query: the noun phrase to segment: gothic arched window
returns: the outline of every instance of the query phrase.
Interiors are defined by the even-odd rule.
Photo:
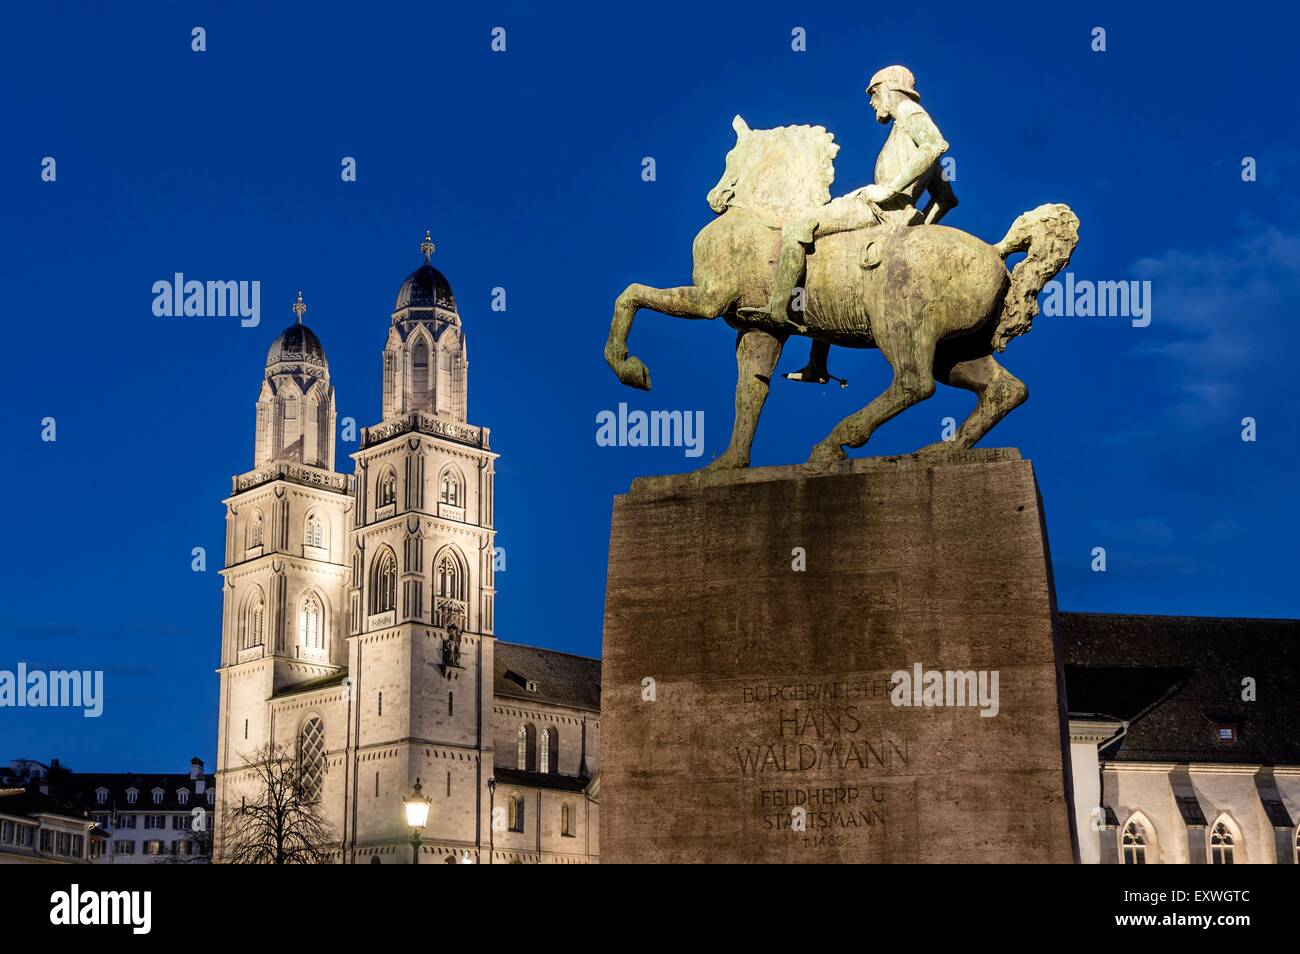
[[[522,770],[536,771],[536,730],[533,725],[525,723],[518,726],[517,733],[517,768]]]
[[[300,643],[303,647],[311,649],[324,649],[323,626],[323,608],[321,602],[315,594],[309,593],[302,600],[300,615]]]
[[[326,768],[325,738],[322,720],[317,717],[312,717],[305,722],[300,731],[298,739],[299,785],[303,801],[314,802],[319,798]]]
[[[325,530],[324,521],[320,514],[313,512],[307,516],[304,532],[304,545],[311,547],[321,548],[325,547]]]
[[[250,596],[245,605],[245,611],[243,619],[243,629],[240,635],[240,650],[248,649],[265,644],[266,612],[265,599],[259,587]]]
[[[1210,840],[1212,864],[1234,864],[1235,841],[1234,832],[1222,817],[1213,827]]]
[[[384,507],[395,503],[396,497],[396,472],[390,468],[381,475],[378,485],[377,498],[377,507]]]
[[[250,515],[247,533],[247,540],[246,545],[248,549],[263,546],[263,516],[261,510],[257,509]]]
[[[421,335],[417,339],[412,351],[411,380],[411,400],[413,409],[427,409],[429,402],[429,348],[426,339]]]
[[[397,576],[396,561],[391,549],[386,548],[376,557],[373,567],[371,584],[372,588],[372,614],[384,613],[395,609]]]
[[[448,547],[441,551],[435,560],[434,573],[434,590],[435,594],[434,625],[446,627],[454,623],[464,629],[467,617],[467,572],[464,562],[453,548]]]
[[[459,474],[453,466],[447,466],[441,473],[439,485],[439,502],[455,507],[464,507],[464,500],[463,483]]]
[[[539,771],[543,773],[547,773],[551,772],[551,749],[552,731],[550,727],[546,727],[541,730],[540,736],[539,757]]]
[[[1138,820],[1134,819],[1129,821],[1124,830],[1122,848],[1123,864],[1147,864],[1147,845],[1148,837],[1144,826]]]

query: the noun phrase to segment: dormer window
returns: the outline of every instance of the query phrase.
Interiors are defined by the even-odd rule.
[[[189,796],[189,792],[186,788],[177,789],[177,800],[179,804],[184,805],[188,804]]]
[[[1215,725],[1215,736],[1217,741],[1223,743],[1235,743],[1238,739],[1238,728],[1236,725],[1219,723]]]
[[[109,793],[107,789],[103,788],[96,789],[96,800],[97,804],[106,804]]]
[[[126,793],[126,800],[128,804],[136,804],[138,799],[139,791],[133,788],[129,788]]]
[[[164,790],[160,788],[155,788],[151,793],[153,805],[161,804],[161,803],[165,794]]]
[[[206,794],[208,804],[213,805],[215,801],[215,789],[209,789]]]

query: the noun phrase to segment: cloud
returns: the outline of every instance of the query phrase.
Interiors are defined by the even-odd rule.
[[[1244,222],[1246,231],[1222,248],[1199,251],[1175,249],[1136,261],[1131,268],[1137,278],[1152,281],[1153,320],[1150,335],[1131,353],[1136,357],[1168,360],[1184,380],[1177,384],[1178,397],[1167,410],[1171,418],[1186,424],[1202,422],[1206,413],[1229,413],[1243,392],[1249,392],[1262,367],[1282,357],[1277,342],[1288,339],[1295,300],[1300,299],[1300,235],[1274,227],[1255,227],[1255,223]]]

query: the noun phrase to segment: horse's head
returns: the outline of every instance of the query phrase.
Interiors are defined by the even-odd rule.
[[[829,188],[834,178],[834,160],[839,148],[832,135],[820,126],[788,126],[765,130],[752,130],[738,114],[731,123],[737,135],[736,145],[728,152],[723,176],[706,197],[710,207],[719,215],[732,206],[753,208],[783,217],[829,202]]]

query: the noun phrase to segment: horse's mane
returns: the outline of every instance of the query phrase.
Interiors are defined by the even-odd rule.
[[[830,198],[830,187],[834,179],[834,160],[839,150],[831,133],[821,126],[796,125],[751,131],[738,116],[735,126],[739,138],[727,158],[728,177],[734,184],[735,195],[730,204],[770,215],[782,221],[798,213],[827,204]]]

